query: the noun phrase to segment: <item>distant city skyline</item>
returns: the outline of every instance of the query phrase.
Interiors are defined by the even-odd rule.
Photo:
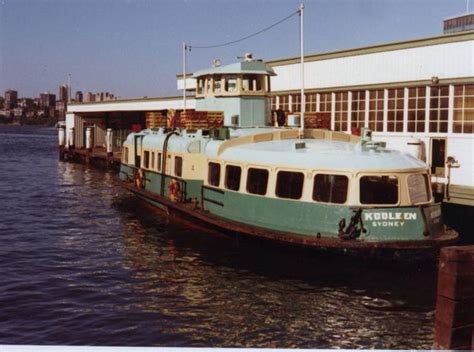
[[[240,38],[270,25],[297,10],[301,1],[256,0],[222,1],[213,0],[181,1],[72,0],[68,1],[50,0],[44,1],[0,0],[0,92],[10,89],[18,91],[18,97],[34,97],[46,91],[54,92],[67,81],[67,75],[71,74],[72,92],[109,91],[122,98],[179,95],[176,86],[176,75],[182,72],[182,41],[194,46],[217,44]],[[305,1],[305,53],[309,54],[442,35],[443,31],[443,19],[466,13],[466,0],[356,0],[322,1]],[[230,63],[246,52],[253,52],[254,57],[266,60],[297,56],[299,52],[299,34],[298,15],[265,33],[235,45],[213,49],[193,49],[188,55],[188,72],[209,67],[213,59],[219,58],[223,64]]]

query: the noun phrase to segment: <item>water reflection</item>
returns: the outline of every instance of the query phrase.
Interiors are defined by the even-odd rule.
[[[321,255],[312,251],[290,250],[286,247],[274,246],[264,242],[231,238],[190,230],[174,223],[168,224],[164,218],[132,197],[124,197],[116,202],[117,209],[128,215],[124,218],[124,254],[136,280],[132,288],[147,293],[146,299],[138,306],[145,311],[159,313],[164,317],[180,322],[179,327],[173,324],[170,329],[188,337],[192,345],[224,346],[350,348],[362,347],[395,348],[429,347],[431,343],[434,273],[433,268],[416,268],[399,270],[395,267],[377,267],[371,263],[330,255]],[[165,323],[161,332],[167,331]]]

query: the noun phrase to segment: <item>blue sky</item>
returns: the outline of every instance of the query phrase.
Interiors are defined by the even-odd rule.
[[[0,0],[0,93],[10,88],[18,90],[20,97],[37,96],[45,90],[57,94],[59,85],[65,82],[67,74],[71,73],[73,91],[108,91],[122,98],[180,95],[176,88],[176,75],[182,72],[182,55],[181,46],[183,41],[196,46],[217,44],[237,39],[257,31],[285,17],[298,9],[300,1],[287,0],[74,0]],[[306,0],[305,5],[305,53],[315,53],[441,35],[443,19],[466,12],[466,0]],[[268,60],[299,55],[299,18],[295,16],[284,23],[261,35],[235,45],[214,49],[194,49],[188,55],[188,70],[193,71],[210,66],[213,59],[218,58],[225,64],[233,62],[245,52],[252,52],[255,57]]]

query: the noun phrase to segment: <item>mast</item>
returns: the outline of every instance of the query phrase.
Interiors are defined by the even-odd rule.
[[[300,11],[300,53],[301,59],[300,57],[301,62],[300,66],[301,66],[301,82],[300,111],[301,111],[300,116],[300,138],[304,138],[304,125],[305,105],[304,82],[304,5],[305,4],[301,3],[299,13]]]
[[[183,112],[186,113],[186,53],[187,47],[185,42],[183,42]]]
[[[67,85],[67,89],[68,97],[67,102],[70,103],[71,101],[71,74],[68,74]]]

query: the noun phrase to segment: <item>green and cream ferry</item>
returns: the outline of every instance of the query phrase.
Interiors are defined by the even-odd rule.
[[[429,169],[424,162],[408,154],[385,149],[383,144],[372,141],[370,130],[363,130],[360,137],[312,127],[309,121],[302,130],[297,116],[290,116],[284,127],[269,111],[269,76],[276,74],[265,63],[248,58],[243,62],[196,72],[193,77],[197,80],[196,111],[187,111],[181,117],[180,128],[148,129],[129,135],[123,145],[120,178],[125,187],[147,202],[163,210],[231,232],[320,248],[417,250],[434,249],[457,241],[457,234],[443,225],[440,203],[435,205],[431,192]],[[201,123],[205,120],[213,124],[214,128],[207,128]]]

